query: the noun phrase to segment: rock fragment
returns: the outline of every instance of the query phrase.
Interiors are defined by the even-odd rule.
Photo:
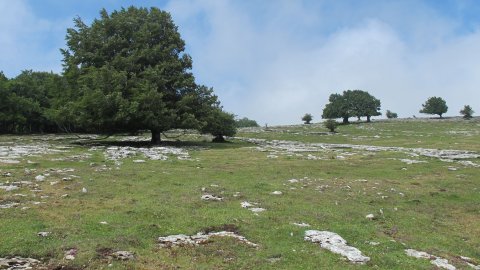
[[[118,260],[126,261],[131,260],[133,260],[135,258],[133,253],[129,251],[117,251],[112,253],[112,257]]]
[[[0,258],[0,269],[11,270],[20,270],[35,269],[34,267],[38,266],[41,262],[37,260],[32,258],[12,257],[14,258]]]
[[[429,262],[437,267],[449,270],[456,270],[456,267],[448,263],[448,260],[440,257],[438,257],[422,251],[418,251],[413,249],[407,249],[406,248],[405,253],[409,256],[422,259],[427,259],[431,261]]]
[[[44,231],[37,233],[38,236],[43,237],[48,237],[51,233],[52,232],[47,232]]]
[[[369,261],[371,259],[368,257],[363,255],[360,250],[354,247],[347,245],[347,241],[339,235],[335,233],[327,231],[306,230],[304,239],[311,242],[316,243],[320,243],[320,246],[334,253],[339,254],[345,257],[353,263],[363,264]]]
[[[163,237],[159,237],[158,240],[160,247],[165,247],[186,246],[195,246],[208,243],[211,237],[229,237],[234,238],[247,245],[254,247],[258,247],[258,245],[254,243],[249,241],[244,237],[233,232],[225,231],[221,231],[219,232],[211,232],[207,234],[201,232],[191,236],[186,235],[182,234],[176,235],[172,235]]]
[[[222,201],[223,199],[222,197],[218,197],[210,194],[206,194],[201,196],[201,199],[207,201]]]

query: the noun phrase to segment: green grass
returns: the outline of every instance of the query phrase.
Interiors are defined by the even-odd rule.
[[[89,151],[89,145],[73,143],[74,138],[49,142],[57,146],[70,146],[69,152],[24,158],[20,164],[0,164],[1,173],[11,172],[13,177],[0,177],[0,182],[23,180],[32,182],[35,176],[51,168],[75,168],[73,175],[80,176],[69,182],[60,180],[65,175],[53,173],[38,185],[42,192],[32,192],[29,187],[7,193],[0,189],[0,202],[21,202],[21,207],[0,210],[0,258],[16,255],[40,259],[47,264],[92,269],[247,269],[433,269],[429,261],[407,257],[404,248],[413,248],[444,257],[461,269],[468,267],[458,260],[458,256],[470,256],[480,263],[480,210],[479,169],[423,157],[417,158],[429,163],[406,165],[397,159],[409,157],[400,152],[356,152],[344,160],[334,159],[338,152],[312,153],[326,159],[314,160],[280,154],[276,159],[266,158],[269,153],[256,150],[255,145],[237,141],[225,144],[213,144],[191,135],[188,142],[169,143],[187,149],[193,160],[178,160],[172,157],[165,161],[148,160],[141,156],[126,158],[118,168],[112,161],[106,160],[101,150]],[[280,127],[261,133],[240,133],[244,137],[318,142],[454,149],[480,151],[478,121],[435,121],[426,122],[417,121],[397,122],[389,121],[340,127],[336,135],[318,135],[326,130],[320,125]],[[259,245],[258,249],[243,245],[233,239],[216,239],[205,245],[195,247],[159,248],[156,242],[157,237],[175,234],[194,234],[208,227],[234,223],[242,236]],[[334,231],[372,259],[365,265],[353,265],[341,257],[302,239],[306,228],[295,227],[292,222],[305,222],[311,225],[310,229]],[[135,252],[136,260],[129,262],[116,261],[101,256],[101,250],[126,250]],[[0,136],[0,145],[38,142],[38,136]],[[255,202],[268,210],[257,215],[239,206],[242,201]],[[225,198],[224,202],[207,202],[200,200],[202,189]],[[64,251],[70,248],[79,249],[75,261],[64,261]],[[80,161],[67,158],[86,153],[93,155]],[[53,234],[46,238],[37,237],[38,231],[49,231]],[[378,218],[371,221],[364,217],[371,212]],[[296,183],[287,183],[288,179],[309,179]],[[451,135],[452,131],[466,130],[469,132]],[[270,195],[275,190],[283,191],[283,195]],[[146,163],[134,163],[133,159],[145,159]],[[459,167],[458,171],[448,171],[449,166]],[[25,168],[38,170],[28,175]],[[44,201],[39,205],[33,205],[30,201]],[[111,169],[97,172],[104,165]],[[12,196],[20,192],[28,197]],[[102,144],[110,145],[116,137]],[[50,185],[50,181],[61,181],[55,185]],[[380,242],[375,247],[369,241]],[[80,192],[84,186],[88,193]],[[31,208],[22,211],[23,205]]]

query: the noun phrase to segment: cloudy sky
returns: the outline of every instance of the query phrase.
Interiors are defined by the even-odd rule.
[[[389,109],[398,113],[400,117],[423,116],[418,112],[427,97],[438,96],[445,98],[449,107],[448,115],[457,115],[462,106],[468,103],[480,114],[480,15],[480,1],[476,0],[304,0],[173,0],[169,1],[127,0],[41,0],[0,0],[0,69],[9,77],[14,77],[24,70],[62,72],[60,48],[65,47],[66,28],[73,26],[72,19],[78,16],[88,23],[98,16],[100,9],[104,7],[109,11],[132,5],[148,7],[155,6],[171,13],[194,61],[193,72],[198,82],[213,87],[227,111],[256,120],[262,125],[299,123],[302,115],[308,112],[318,121],[330,94],[349,89],[360,89],[368,91],[382,101],[382,111]]]

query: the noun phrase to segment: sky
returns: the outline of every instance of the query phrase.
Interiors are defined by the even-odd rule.
[[[186,45],[186,52],[193,57],[193,72],[198,83],[213,87],[226,111],[255,120],[261,125],[293,124],[301,122],[301,117],[308,112],[314,116],[313,122],[320,121],[322,112],[330,94],[350,89],[361,89],[381,100],[383,116],[387,109],[397,113],[401,117],[428,117],[418,112],[428,97],[439,96],[445,99],[449,108],[445,116],[455,116],[467,104],[480,114],[480,15],[480,1],[476,0],[262,0],[84,0],[0,0],[0,68],[8,78],[13,78],[23,70],[62,72],[62,56],[59,49],[66,47],[65,37],[66,29],[73,26],[73,19],[78,16],[87,24],[99,16],[100,9],[105,8],[109,12],[133,5],[140,7],[156,7],[170,12]]]

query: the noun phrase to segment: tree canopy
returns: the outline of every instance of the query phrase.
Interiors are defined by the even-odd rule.
[[[422,109],[418,112],[428,114],[436,114],[440,116],[442,119],[442,115],[447,112],[448,108],[446,104],[445,100],[440,97],[437,97],[433,96],[435,97],[431,97],[422,105]]]
[[[246,117],[242,117],[244,118],[237,119],[235,120],[235,124],[237,128],[248,127],[259,127],[259,124],[254,120],[250,119]]]
[[[462,114],[464,119],[468,119],[467,120],[472,118],[473,116],[474,110],[470,107],[472,106],[467,105],[466,104],[462,110],[460,110],[460,114]]]
[[[131,7],[108,14],[104,8],[100,13],[100,18],[94,20],[89,27],[79,17],[74,20],[75,26],[67,30],[67,49],[62,50],[64,57],[64,74],[69,84],[70,88],[64,97],[64,102],[56,106],[55,120],[65,125],[73,125],[86,131],[95,132],[112,133],[125,131],[150,130],[152,134],[152,143],[160,143],[160,133],[175,128],[193,128],[200,129],[205,122],[204,118],[214,109],[218,109],[218,101],[212,90],[202,86],[197,86],[191,72],[192,60],[188,54],[184,53],[185,45],[169,13],[156,8],[142,8]],[[69,114],[68,118],[62,117]]]
[[[310,124],[313,118],[313,116],[311,114],[307,113],[302,117],[302,119],[300,120],[304,121],[305,124]]]
[[[322,118],[332,119],[335,118],[342,118],[344,123],[348,123],[348,118],[354,116],[359,118],[364,116],[367,117],[367,122],[371,122],[371,116],[376,116],[381,115],[380,111],[380,101],[365,91],[359,90],[345,90],[342,95],[338,94],[332,94],[329,98],[329,103],[325,107],[323,111]]]

